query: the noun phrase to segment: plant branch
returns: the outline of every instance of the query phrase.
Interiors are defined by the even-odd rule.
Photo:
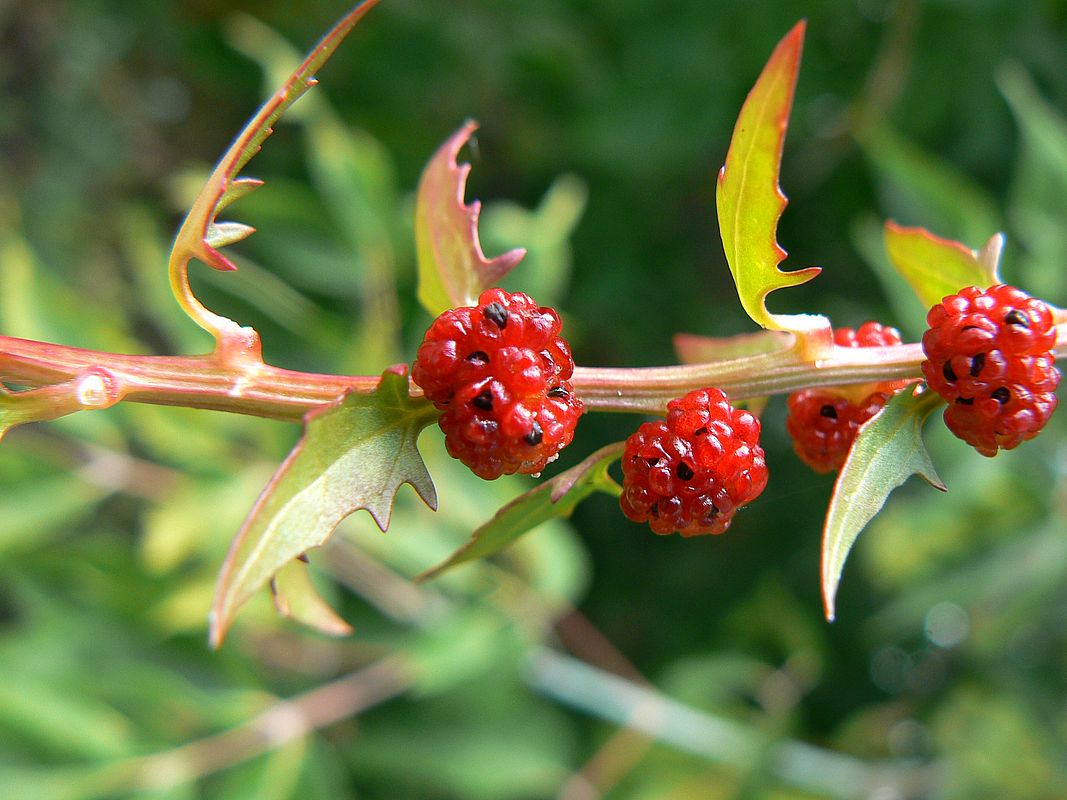
[[[123,355],[0,336],[0,380],[31,389],[72,381],[93,369],[103,369],[114,382],[117,395],[128,401],[226,411],[288,421],[300,421],[307,411],[336,399],[346,391],[371,392],[378,384],[379,376],[347,376],[301,372],[267,365],[251,353],[243,360],[211,354],[192,356]],[[590,411],[662,413],[668,401],[693,389],[717,386],[736,400],[786,393],[806,388],[921,378],[920,364],[924,357],[919,344],[875,348],[805,347],[800,343],[785,350],[704,364],[635,368],[577,367],[572,382]],[[1067,358],[1067,322],[1059,322],[1055,356]],[[414,398],[422,394],[414,384],[409,388]]]

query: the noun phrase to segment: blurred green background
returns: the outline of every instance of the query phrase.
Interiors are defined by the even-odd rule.
[[[1067,447],[1063,411],[1040,439],[988,461],[931,423],[927,441],[950,494],[909,482],[863,536],[845,572],[836,624],[823,622],[817,578],[821,522],[833,478],[811,474],[792,454],[778,397],[763,415],[771,485],[722,538],[661,538],[625,520],[609,497],[593,497],[567,522],[547,524],[501,557],[417,587],[407,578],[437,561],[532,479],[480,483],[446,457],[435,429],[420,440],[442,500],[435,516],[403,489],[388,535],[357,514],[312,561],[320,586],[358,631],[351,640],[328,640],[276,617],[266,597],[245,611],[220,653],[206,648],[206,616],[215,573],[244,513],[299,433],[294,426],[209,412],[130,405],[12,431],[0,447],[0,792],[10,798],[808,798],[1054,798],[1067,796]],[[484,198],[483,243],[490,254],[518,245],[531,251],[508,282],[560,307],[579,364],[633,366],[670,363],[672,333],[728,334],[752,329],[735,299],[714,222],[713,184],[740,104],[778,38],[803,16],[809,31],[781,182],[791,201],[778,237],[792,255],[786,266],[824,265],[817,281],[774,297],[774,310],[826,312],[840,326],[875,318],[918,336],[924,312],[887,270],[879,226],[888,217],[978,246],[999,229],[1008,234],[1004,276],[1054,303],[1067,305],[1067,2],[703,2],[699,0],[385,0],[358,28],[248,170],[269,183],[233,210],[260,232],[238,247],[240,272],[192,276],[206,304],[260,330],[271,362],[303,370],[370,373],[411,358],[429,318],[414,302],[411,194],[429,154],[469,116],[481,121],[469,195]],[[200,352],[210,344],[170,299],[164,272],[169,239],[215,158],[293,63],[347,8],[324,0],[129,2],[114,0],[0,0],[0,328],[5,334],[128,352]],[[639,419],[590,414],[557,470],[626,435]]]

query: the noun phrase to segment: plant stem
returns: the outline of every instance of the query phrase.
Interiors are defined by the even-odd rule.
[[[0,379],[32,389],[72,380],[91,370],[105,370],[116,382],[123,399],[137,402],[211,409],[298,422],[307,411],[336,399],[347,391],[370,392],[378,385],[379,376],[350,376],[308,373],[266,365],[258,357],[237,361],[214,354],[191,356],[158,356],[117,354],[0,336]],[[786,393],[805,388],[921,378],[922,351],[918,343],[894,347],[860,348],[831,347],[812,355],[797,346],[765,354],[701,364],[636,368],[576,367],[572,383],[589,411],[662,413],[668,401],[693,389],[718,386],[736,400]],[[1067,358],[1067,321],[1059,324],[1056,357]],[[419,388],[411,386],[412,396],[420,396]]]

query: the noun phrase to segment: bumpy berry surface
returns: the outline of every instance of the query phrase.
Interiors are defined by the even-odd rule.
[[[985,290],[974,287],[965,288],[934,306],[927,315],[928,329],[921,340],[927,359],[921,366],[928,384],[949,403],[943,417],[950,430],[984,455],[993,456],[1001,449],[1011,449],[1038,434],[1058,404],[1054,392],[1061,379],[1051,352],[1057,336],[1049,306],[1014,287],[1001,284]]]
[[[903,382],[884,383],[857,403],[835,392],[832,388],[805,390],[792,393],[787,400],[788,413],[785,426],[793,440],[794,449],[800,458],[818,472],[827,472],[839,469],[843,464],[860,426],[881,410],[893,393],[902,386]],[[903,343],[896,329],[871,321],[863,324],[856,330],[847,327],[834,329],[834,341],[838,346],[854,347],[894,346]]]
[[[710,388],[691,392],[669,403],[666,420],[644,423],[626,442],[622,463],[624,478],[620,501],[623,512],[631,521],[648,522],[654,533],[667,534],[677,531],[683,536],[722,533],[729,527],[737,509],[756,498],[766,486],[768,474],[763,451],[759,444],[760,423],[751,413],[734,408],[721,390]]]
[[[567,342],[559,336],[561,321],[553,309],[540,307],[527,295],[492,288],[482,293],[477,306],[456,308],[442,313],[427,330],[412,371],[412,378],[436,407],[444,412],[439,420],[448,452],[484,479],[494,479],[504,474],[539,472],[570,442],[583,407],[569,382],[575,366]]]

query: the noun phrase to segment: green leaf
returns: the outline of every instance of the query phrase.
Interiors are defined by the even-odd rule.
[[[986,288],[999,282],[997,271],[1003,237],[999,234],[993,236],[981,252],[972,251],[961,243],[936,236],[924,228],[903,227],[892,221],[886,221],[884,233],[885,247],[894,266],[915,292],[926,309],[940,302],[944,297],[955,293],[967,286]]]
[[[489,260],[482,251],[477,229],[481,202],[464,203],[465,184],[471,168],[469,163],[457,164],[457,154],[478,126],[469,120],[441,146],[428,163],[420,180],[416,205],[416,240],[418,264],[418,299],[433,317],[452,307],[474,305],[480,292],[497,284],[525,255],[524,249],[514,249]]]
[[[330,636],[349,636],[353,631],[352,627],[340,617],[336,613],[319,594],[311,580],[307,565],[299,559],[294,559],[282,567],[274,576],[271,586],[275,608],[281,614]]]
[[[307,413],[304,435],[267,485],[233,542],[219,577],[211,617],[211,642],[218,647],[238,608],[291,560],[324,542],[343,519],[358,509],[366,509],[383,531],[387,528],[394,496],[402,483],[409,483],[431,508],[436,508],[436,491],[415,444],[420,431],[435,419],[437,412],[425,401],[414,401],[408,394],[408,381],[403,373],[386,371],[375,391],[369,394],[350,393],[326,407]]]
[[[773,290],[806,283],[822,271],[816,266],[786,273],[777,268],[787,254],[777,241],[777,225],[788,201],[779,187],[780,162],[799,68],[805,25],[801,20],[779,43],[743,105],[735,126],[724,166],[719,172],[716,195],[720,234],[742,306],[752,319],[764,328],[783,330],[806,329],[812,325],[803,316],[770,314],[765,299]]]
[[[621,455],[623,447],[621,442],[597,450],[579,464],[525,493],[503,507],[487,522],[474,531],[470,540],[440,564],[418,575],[414,580],[421,582],[435,578],[450,568],[462,563],[495,554],[535,527],[553,518],[569,516],[580,502],[598,490],[617,496],[621,490],[608,473],[608,466]]]
[[[234,222],[222,222],[218,223],[211,223],[208,227],[204,242],[214,248],[220,248],[241,241],[255,232],[255,228],[245,224]]]
[[[914,474],[918,474],[938,490],[945,491],[922,441],[921,428],[930,413],[941,406],[942,401],[937,394],[929,391],[918,395],[907,389],[897,394],[882,411],[861,427],[835,485],[824,528],[822,551],[822,589],[827,620],[835,618],[835,598],[845,560],[861,531],[883,506],[889,494]]]

